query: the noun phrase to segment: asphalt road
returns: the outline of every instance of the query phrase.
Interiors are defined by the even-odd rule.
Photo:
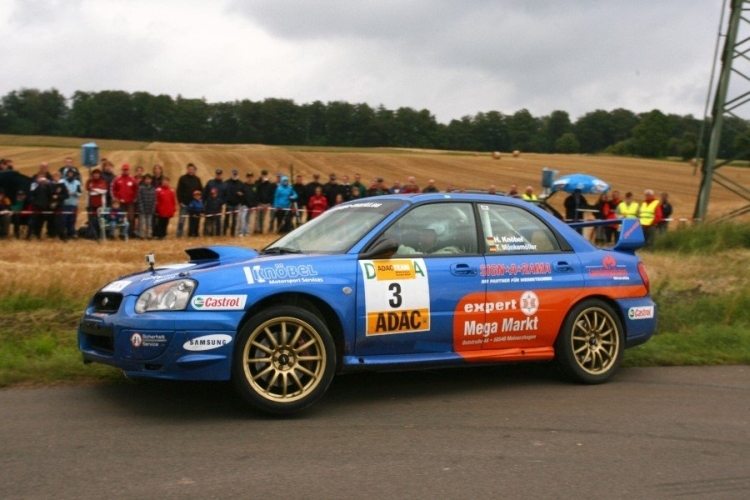
[[[0,498],[358,498],[701,498],[750,498],[750,367],[624,368],[610,383],[596,387],[567,384],[549,364],[405,373],[350,375],[336,378],[327,396],[309,411],[295,418],[273,419],[251,413],[238,402],[228,384],[150,383],[68,388],[0,390]]]

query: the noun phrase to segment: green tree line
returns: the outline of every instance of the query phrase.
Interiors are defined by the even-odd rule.
[[[404,147],[475,151],[519,151],[545,153],[606,153],[656,158],[671,157],[692,158],[696,154],[702,122],[691,115],[681,116],[655,110],[639,114],[625,109],[591,111],[573,121],[566,111],[556,110],[547,116],[535,117],[525,108],[508,115],[498,111],[482,112],[440,124],[428,109],[417,110],[406,106],[392,111],[381,105],[375,108],[365,103],[354,104],[339,101],[298,104],[288,99],[268,98],[261,101],[241,100],[230,102],[209,103],[205,100],[125,91],[76,92],[69,99],[56,90],[22,89],[5,94],[0,103],[0,134],[72,136],[82,138],[201,143],[259,143],[271,145],[299,145],[353,147]],[[750,143],[750,126],[746,120],[730,117],[725,123],[719,157],[734,158]]]

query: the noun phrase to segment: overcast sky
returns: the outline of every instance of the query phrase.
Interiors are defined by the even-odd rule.
[[[637,112],[654,110],[703,117],[723,0],[128,0],[3,0],[0,4],[1,63],[0,96],[21,88],[57,89],[69,98],[75,91],[125,90],[205,99],[211,103],[247,99],[257,101],[272,97],[293,99],[297,104],[340,100],[394,109],[405,107],[430,110],[440,122],[495,109],[509,115],[524,108],[539,117],[557,110],[567,111],[573,120],[592,110],[624,108]]]

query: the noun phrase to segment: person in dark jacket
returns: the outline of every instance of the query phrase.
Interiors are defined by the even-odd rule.
[[[243,199],[241,203],[240,217],[238,234],[241,237],[249,236],[250,232],[251,222],[250,222],[252,213],[256,211],[258,204],[256,189],[256,185],[253,173],[247,173],[245,182],[243,184]]]
[[[243,183],[239,177],[239,173],[237,169],[233,169],[231,173],[231,178],[225,182],[226,190],[226,201],[223,233],[226,237],[227,232],[230,232],[231,236],[234,237],[237,229],[237,222],[244,195],[244,190]]]
[[[303,220],[302,213],[307,205],[306,187],[303,181],[303,175],[295,175],[295,182],[292,186],[297,196],[295,214],[296,224],[298,228],[301,224]]]
[[[205,236],[221,236],[221,221],[223,201],[219,196],[218,190],[215,188],[211,188],[208,198],[204,200],[205,214],[205,218],[203,234]]]
[[[264,232],[264,222],[266,214],[269,211],[274,199],[274,195],[276,188],[276,184],[270,181],[267,170],[262,170],[261,176],[256,183],[256,190],[258,201],[255,229],[254,233],[261,234]]]
[[[47,224],[47,233],[50,234],[54,231],[50,224],[54,219],[50,217],[51,187],[51,180],[48,180],[43,174],[39,174],[36,179],[31,185],[30,190],[30,198],[33,212],[30,218],[29,225],[29,230],[27,234],[27,239],[31,239],[32,236],[41,239],[42,229],[45,223]]]
[[[68,237],[65,225],[65,215],[63,209],[63,204],[69,195],[68,190],[63,180],[60,172],[55,172],[52,174],[53,180],[50,189],[51,190],[50,199],[50,209],[53,213],[52,215],[54,223],[54,235],[49,236],[57,236],[63,241],[67,241]]]
[[[189,212],[188,207],[194,199],[194,192],[198,190],[201,194],[203,190],[202,182],[196,174],[197,168],[193,163],[189,163],[186,168],[187,172],[179,178],[176,193],[179,206],[179,217],[176,234],[177,237],[182,237],[184,228],[185,221],[189,218]]]

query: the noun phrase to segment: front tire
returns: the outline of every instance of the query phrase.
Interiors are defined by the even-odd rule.
[[[597,384],[607,381],[619,368],[623,356],[624,344],[624,333],[620,319],[610,305],[598,299],[589,299],[575,306],[567,316],[555,345],[556,357],[566,375],[576,382],[588,384]]]
[[[330,384],[334,375],[336,363],[335,345],[326,325],[317,316],[302,308],[291,306],[280,306],[263,311],[251,319],[240,331],[235,348],[233,367],[233,380],[240,395],[254,407],[264,412],[278,415],[292,413],[308,407],[322,397]]]

